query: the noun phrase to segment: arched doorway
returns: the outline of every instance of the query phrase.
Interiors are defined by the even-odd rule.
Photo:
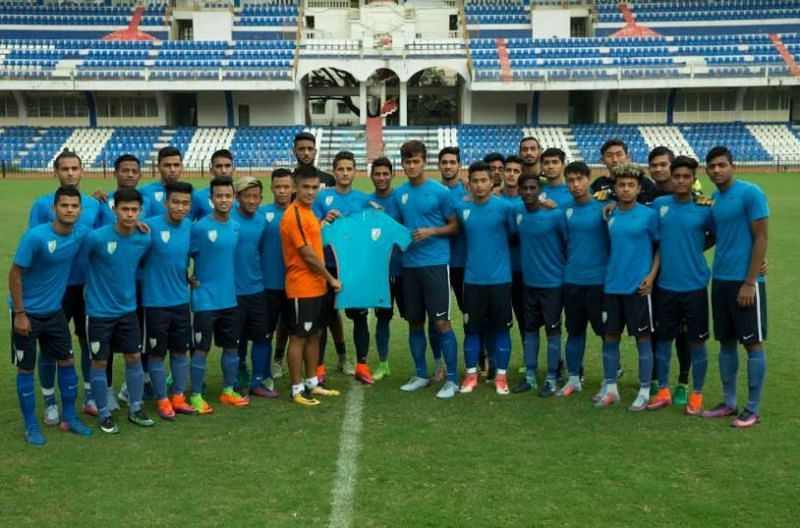
[[[407,97],[408,111],[408,126],[456,125],[460,123],[460,97],[465,80],[455,71],[437,67],[430,67],[417,72],[410,77],[408,81]]]

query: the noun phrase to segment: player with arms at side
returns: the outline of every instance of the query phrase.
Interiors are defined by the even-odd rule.
[[[548,148],[541,153],[541,161],[542,173],[546,181],[542,189],[541,195],[543,200],[552,200],[559,207],[563,207],[565,203],[573,201],[568,188],[564,181],[564,168],[566,159],[566,155],[563,150],[556,148]]]
[[[165,146],[158,151],[157,160],[157,167],[160,177],[159,181],[142,186],[139,191],[142,195],[144,200],[148,200],[151,204],[151,211],[153,215],[165,214],[166,208],[164,203],[166,196],[165,185],[172,181],[177,181],[181,178],[183,165],[182,164],[182,156],[179,150],[172,146]]]
[[[227,149],[221,149],[216,151],[211,155],[210,164],[210,168],[211,178],[222,177],[226,177],[233,178],[235,171],[233,154]],[[191,217],[194,221],[199,220],[212,213],[214,209],[210,196],[210,188],[207,187],[196,191],[193,197]]]

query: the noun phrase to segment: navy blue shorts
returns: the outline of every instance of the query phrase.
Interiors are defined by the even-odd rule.
[[[393,306],[397,306],[398,311],[401,317],[405,318],[405,306],[403,292],[403,276],[397,276],[395,277],[390,277],[390,294]],[[375,309],[376,318],[382,320],[390,320],[393,316],[393,307],[387,308],[379,308]]]
[[[80,338],[86,339],[86,317],[85,310],[84,289],[85,285],[79,284],[77,285],[70,285],[66,287],[65,293],[62,299],[62,308],[67,322],[72,321],[75,335]]]
[[[449,321],[451,317],[449,270],[448,265],[437,265],[422,267],[410,267],[404,268],[403,285],[403,293],[405,304],[405,319],[412,323],[420,323],[425,321],[426,315],[430,321],[444,320]]]
[[[264,298],[264,292],[255,293],[257,294],[237,296],[237,304],[239,315],[239,339],[257,342],[262,342],[266,340],[267,336],[266,328],[267,324],[266,306]]]
[[[655,325],[657,340],[672,340],[682,333],[686,333],[690,342],[701,342],[707,340],[709,336],[709,314],[708,293],[706,288],[687,292],[678,292],[656,288],[653,295],[655,314]]]
[[[135,311],[118,317],[107,318],[87,316],[86,321],[88,341],[92,360],[107,361],[113,350],[128,354],[141,353],[141,334],[137,315]]]
[[[181,305],[169,307],[146,307],[143,314],[144,322],[143,333],[144,349],[147,354],[162,357],[166,355],[167,351],[174,352],[185,352],[192,349],[192,332],[190,304]]]
[[[273,290],[267,289],[263,291],[263,296],[265,307],[265,332],[269,338],[274,333],[281,318],[286,309],[287,301],[285,290]]]
[[[568,334],[574,336],[585,335],[587,328],[587,324],[591,324],[594,333],[599,336],[604,336],[603,312],[604,298],[604,285],[586,285],[564,284],[563,289],[565,324]]]
[[[284,320],[289,334],[298,337],[309,337],[321,329],[325,331],[328,322],[323,322],[322,317],[323,306],[327,300],[325,295],[321,296],[308,298],[288,298]]]
[[[754,304],[747,307],[740,307],[736,301],[742,282],[738,281],[724,281],[714,279],[712,283],[712,309],[715,339],[721,342],[727,342],[738,341],[744,345],[767,341],[767,303],[765,282],[758,282]]]
[[[511,302],[511,283],[496,285],[482,285],[464,284],[464,310],[463,315],[465,332],[479,333],[485,329],[495,329],[510,328],[513,323],[513,318]]]
[[[525,286],[524,291],[524,316],[525,330],[528,332],[536,332],[543,325],[548,333],[560,332],[562,311],[564,306],[563,299],[562,287],[548,288],[536,288]]]
[[[626,295],[614,294],[604,294],[604,317],[606,334],[621,335],[626,326],[629,335],[635,337],[648,336],[654,331],[652,299],[650,295],[642,295],[636,293]]]
[[[210,351],[213,336],[215,345],[225,350],[238,350],[240,325],[238,307],[224,309],[194,312],[193,317],[194,344],[196,349],[206,352]]]
[[[450,267],[449,269],[450,285],[457,302],[460,311],[463,313],[465,309],[464,292],[464,287],[465,267]]]
[[[71,338],[66,318],[62,309],[54,313],[41,315],[27,314],[32,329],[28,336],[23,336],[13,333],[12,338],[12,363],[23,370],[33,370],[35,366],[37,340],[42,354],[57,360],[65,360],[73,357]],[[11,317],[11,327],[13,330],[13,322],[14,316],[12,312]]]

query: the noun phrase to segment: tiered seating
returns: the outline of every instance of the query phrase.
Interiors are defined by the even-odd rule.
[[[285,4],[245,4],[241,11],[236,23],[240,26],[267,26],[292,27],[297,25],[298,7],[294,4],[287,3]]]
[[[57,153],[61,151],[64,143],[72,133],[74,129],[67,127],[54,127],[46,130],[42,137],[34,145],[22,158],[19,165],[24,168],[48,168]]]
[[[298,126],[257,126],[239,128],[230,145],[231,150],[237,158],[237,166],[242,167],[270,167],[277,164],[287,166],[293,164],[292,144],[294,136],[303,129]]]
[[[529,22],[527,9],[523,2],[518,0],[472,0],[465,3],[465,10],[468,25],[492,25],[525,24]]]
[[[800,18],[800,6],[797,2],[789,1],[778,1],[766,3],[760,0],[719,0],[715,2],[700,0],[682,0],[678,2],[666,2],[662,0],[641,0],[629,3],[638,23],[645,23],[675,21],[764,20],[773,19]],[[618,22],[622,18],[615,2],[597,2],[598,13],[600,22]]]
[[[24,150],[26,145],[32,141],[36,133],[36,129],[29,127],[9,127],[2,130],[0,134],[0,161],[5,162],[8,166],[18,157],[20,152]]]
[[[639,163],[645,163],[650,149],[644,140],[637,127],[633,125],[590,124],[588,125],[574,125],[573,130],[577,145],[582,154],[584,161],[591,164],[599,164],[601,160],[600,148],[604,142],[610,138],[619,138],[626,142],[629,148],[629,158],[633,161]]]
[[[766,124],[762,125],[747,125],[746,127],[751,134],[764,148],[767,151],[771,158],[777,161],[790,161],[797,162],[800,158],[800,141],[790,130],[785,124]]]
[[[529,136],[536,137],[543,148],[555,147],[564,150],[570,161],[577,157],[562,127],[524,127],[512,125],[460,125],[458,129],[458,144],[462,152],[462,160],[464,164],[481,159],[489,152],[499,152],[505,155],[518,154],[519,141],[524,137]]]
[[[721,124],[716,123],[712,124],[693,124],[680,126],[681,132],[697,154],[702,157],[713,147],[717,145],[724,145],[730,148],[736,161],[763,162],[770,161],[771,157],[761,144],[754,138],[744,124],[738,123],[729,123]]]
[[[197,130],[195,127],[179,127],[174,133],[170,139],[169,144],[177,148],[182,153],[186,153],[192,138]]]
[[[201,128],[196,131],[184,153],[184,163],[190,166],[201,166],[209,160],[214,151],[229,147],[237,130],[230,128]]]
[[[664,146],[672,150],[675,155],[685,155],[698,158],[694,150],[683,135],[678,127],[673,126],[655,125],[650,126],[640,126],[639,130],[649,149],[651,149],[657,146]]]
[[[93,166],[98,154],[114,132],[114,128],[79,128],[74,130],[64,143],[64,147],[76,152],[81,158],[85,166]]]
[[[290,72],[294,55],[294,41],[274,40],[272,41],[237,41],[228,58],[227,64],[228,68],[223,75],[225,79],[290,79]]]
[[[134,5],[120,6],[94,5],[61,5],[57,4],[37,5],[25,3],[4,3],[0,18],[0,24],[17,25],[56,26],[126,26],[132,15]],[[142,21],[142,25],[159,25],[164,23],[165,4],[152,4],[147,6]]]
[[[161,133],[160,127],[121,127],[115,129],[112,134],[99,153],[96,158],[97,162],[107,162],[110,166],[121,154],[128,153],[135,155],[144,163],[149,157]]]

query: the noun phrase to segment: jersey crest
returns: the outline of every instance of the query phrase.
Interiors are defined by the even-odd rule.
[[[113,210],[115,203],[114,199],[112,198],[110,199],[109,199],[107,203],[108,203],[108,207]]]
[[[471,212],[471,210],[469,209],[464,209],[462,212],[462,217],[464,221],[467,221],[470,216]]]
[[[667,214],[669,210],[669,206],[665,205],[664,205],[660,207],[659,212],[660,217],[662,218]]]
[[[267,222],[271,223],[274,219],[274,212],[270,212],[272,211],[265,213],[265,218]]]
[[[404,193],[401,197],[401,202],[403,205],[407,204],[408,200],[408,193]]]
[[[107,243],[107,251],[109,255],[113,255],[115,252],[117,248],[117,242],[115,241],[110,241],[108,242]]]
[[[566,218],[567,220],[571,219],[571,218],[574,213],[574,209],[572,208],[568,208],[565,213]]]
[[[373,241],[378,241],[382,233],[382,232],[381,228],[372,228],[371,231],[371,237]]]
[[[155,201],[162,202],[164,197],[164,192],[162,191],[156,191],[154,194]]]
[[[519,212],[516,216],[516,221],[517,225],[520,225],[523,219],[523,215],[520,213]]]
[[[50,254],[53,254],[57,247],[57,241],[55,240],[50,240],[52,241],[48,241],[47,248]]]
[[[217,239],[218,233],[216,229],[208,231],[208,239],[214,244]]]
[[[168,243],[170,239],[171,235],[170,231],[166,230],[160,232],[160,237],[163,243]]]
[[[609,228],[612,227],[615,221],[615,217],[611,217],[608,222],[608,226]]]
[[[334,197],[331,195],[327,195],[329,196],[326,196],[324,201],[325,205],[329,207],[332,205]]]

